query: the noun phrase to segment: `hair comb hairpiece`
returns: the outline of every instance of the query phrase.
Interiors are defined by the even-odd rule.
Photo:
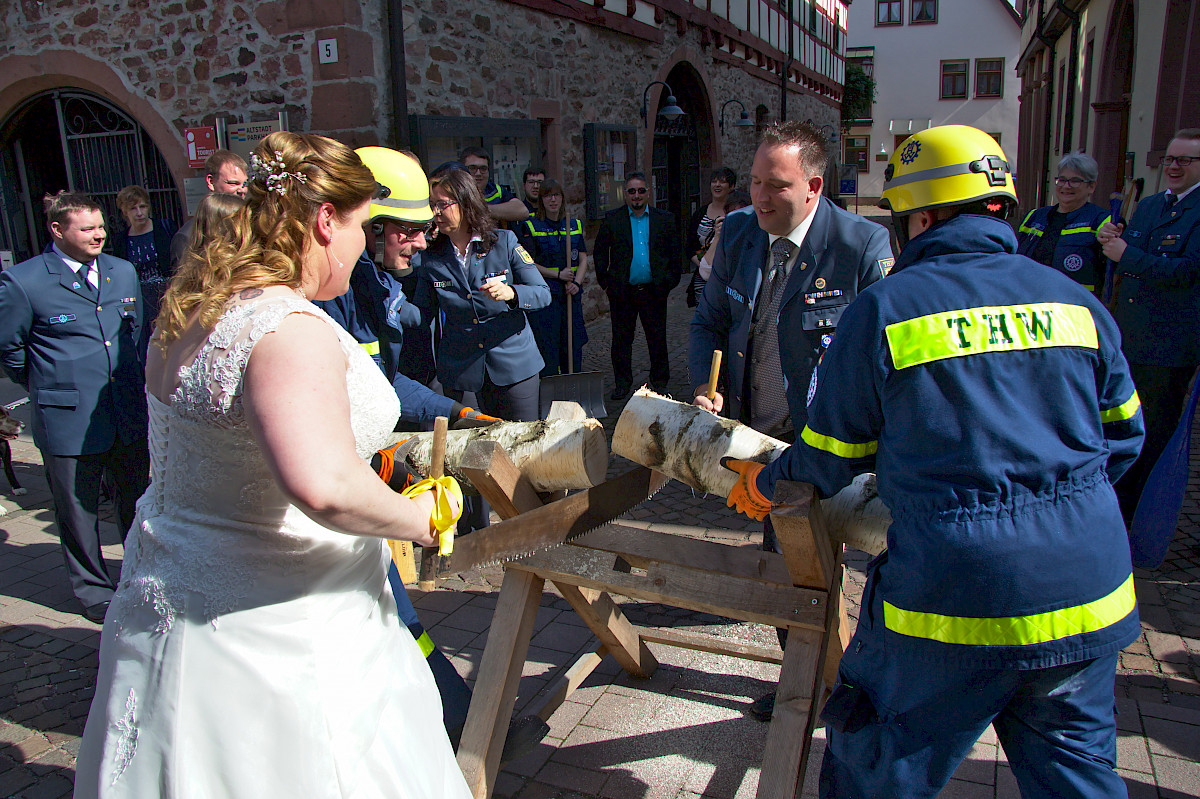
[[[275,150],[273,159],[265,159],[256,154],[251,154],[251,176],[255,179],[263,179],[268,191],[273,191],[282,196],[286,195],[286,189],[285,180],[290,177],[302,183],[307,183],[307,177],[298,171],[294,172],[287,171],[282,152]]]

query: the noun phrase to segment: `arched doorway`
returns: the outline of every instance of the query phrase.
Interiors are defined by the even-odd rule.
[[[1136,39],[1134,3],[1130,0],[1122,0],[1115,5],[1110,19],[1100,72],[1101,80],[1097,101],[1093,105],[1095,117],[1093,154],[1101,168],[1096,189],[1096,197],[1107,197],[1110,193],[1121,190],[1130,174],[1126,162],[1134,53]]]
[[[176,183],[161,153],[141,125],[122,109],[93,93],[72,89],[54,89],[29,97],[0,124],[0,250],[13,251],[15,263],[39,253],[48,243],[41,202],[42,195],[68,189],[89,193],[102,205],[110,231],[124,224],[114,201],[118,191],[128,184],[142,185],[151,197],[153,218],[183,221]]]
[[[699,74],[689,62],[681,61],[672,68],[665,79],[673,91],[677,102],[686,115],[671,120],[658,116],[656,108],[652,159],[656,206],[671,211],[680,225],[684,225],[700,205],[706,183],[704,179],[704,165],[711,166],[713,146],[713,113],[708,92]],[[659,104],[666,104],[666,91],[660,94]]]

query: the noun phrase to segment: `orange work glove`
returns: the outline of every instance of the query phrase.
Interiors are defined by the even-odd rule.
[[[472,408],[456,402],[453,407],[450,429],[464,429],[483,426],[503,420],[480,412]]]
[[[398,492],[402,492],[422,478],[417,474],[402,460],[397,464],[395,460],[395,451],[408,440],[404,439],[385,449],[377,451],[371,460],[371,467],[389,487]]]
[[[485,414],[470,407],[464,406],[458,413],[459,419],[472,419],[487,422],[495,422],[502,420],[499,418]]]
[[[765,519],[771,508],[771,502],[764,497],[757,487],[756,480],[763,467],[761,463],[725,457],[720,460],[722,466],[738,474],[738,479],[728,496],[726,505],[758,521]]]

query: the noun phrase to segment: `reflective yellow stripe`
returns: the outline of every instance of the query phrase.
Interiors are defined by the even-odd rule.
[[[538,237],[553,236],[564,236],[564,230],[548,231],[537,231],[532,227],[532,223],[526,222],[531,234]],[[570,231],[570,235],[578,235],[582,234],[581,223],[577,220]]]
[[[944,359],[989,352],[1015,351],[1040,348],[1073,346],[1098,349],[1098,340],[1094,322],[1087,307],[1055,303],[1040,303],[1016,306],[981,307],[937,313],[888,325],[885,331],[896,370]]]
[[[859,444],[846,443],[831,436],[817,433],[806,425],[801,435],[802,439],[812,447],[819,449],[844,458],[860,458],[876,453],[879,443],[875,441]]]
[[[374,356],[380,354],[380,346],[378,340],[371,342],[360,342],[360,346],[370,355]]]
[[[1082,233],[1088,233],[1095,234],[1099,228],[1094,228],[1085,224],[1084,226],[1080,226],[1065,228],[1060,232],[1063,236]]]
[[[1127,420],[1131,418],[1136,414],[1140,407],[1140,399],[1135,389],[1131,398],[1120,406],[1101,412],[1101,417],[1102,423],[1108,423]]]
[[[434,644],[429,636],[428,632],[423,632],[416,640],[417,643],[424,657],[427,658],[431,655],[434,650]]]
[[[1036,237],[1042,237],[1044,233],[1043,229],[1031,228],[1024,225],[1021,225],[1018,232],[1026,234],[1032,233]]]
[[[1080,284],[1081,286],[1090,291],[1094,291],[1095,288],[1094,285],[1086,284]]]
[[[1048,642],[1080,634],[1101,630],[1118,622],[1134,610],[1136,603],[1133,575],[1130,576],[1120,587],[1108,595],[1086,604],[1054,611],[1026,616],[990,618],[960,617],[900,609],[888,602],[884,602],[885,625],[889,629],[900,634],[954,644],[978,646],[1017,646]]]

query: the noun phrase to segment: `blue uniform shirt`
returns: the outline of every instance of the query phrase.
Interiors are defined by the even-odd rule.
[[[640,217],[631,210],[629,211],[632,239],[632,250],[629,271],[629,284],[634,285],[648,284],[653,281],[649,260],[649,249],[650,223],[648,210],[644,210]]]

